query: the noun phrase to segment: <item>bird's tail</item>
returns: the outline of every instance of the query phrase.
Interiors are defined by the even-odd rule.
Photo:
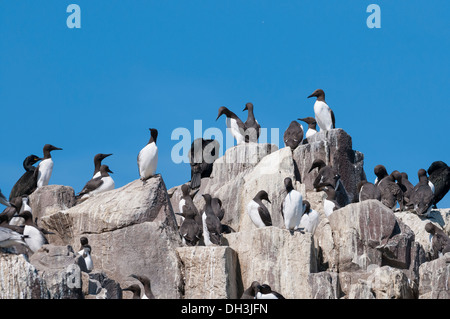
[[[194,173],[191,179],[190,188],[193,189],[199,188],[201,184],[201,173]]]

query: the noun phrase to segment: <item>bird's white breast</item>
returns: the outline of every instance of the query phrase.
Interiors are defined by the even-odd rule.
[[[296,229],[299,226],[303,212],[303,199],[301,193],[295,190],[293,190],[287,194],[284,200],[283,205],[284,222],[287,229],[292,230]]]
[[[203,212],[202,217],[203,234],[205,245],[206,246],[208,246],[213,245],[213,244],[210,239],[208,228],[206,222],[206,220],[207,216],[205,212]]]
[[[335,205],[333,202],[326,199],[324,201],[324,211],[327,217],[328,217],[333,213]]]
[[[331,110],[327,104],[325,102],[321,101],[316,101],[314,105],[315,119],[316,117],[317,124],[321,130],[331,130],[332,128],[333,122],[332,124]]]
[[[304,213],[301,220],[300,224],[300,228],[304,228],[305,231],[314,234],[319,222],[319,214],[316,210],[311,210],[309,214]]]
[[[141,150],[139,154],[138,161],[139,171],[141,179],[146,179],[154,175],[156,171],[158,160],[158,149],[155,143],[153,142],[148,144]]]
[[[38,166],[39,167],[37,185],[38,188],[48,185],[52,173],[53,167],[53,162],[51,158],[49,158],[41,161]]]
[[[45,240],[43,236],[39,230],[35,227],[27,225],[25,225],[23,234],[28,236],[28,238],[25,238],[25,241],[29,247],[33,252],[36,252],[45,242]]]
[[[236,120],[231,118],[227,118],[226,120],[226,124],[234,138],[236,139],[238,145],[239,144],[244,143],[245,139],[244,135],[241,134],[240,129],[238,125]]]
[[[265,227],[265,225],[261,218],[259,213],[258,211],[259,205],[253,200],[249,202],[249,203],[247,206],[247,212],[250,218],[255,225],[256,227],[260,228]]]

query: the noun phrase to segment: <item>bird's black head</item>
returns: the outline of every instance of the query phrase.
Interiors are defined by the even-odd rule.
[[[306,200],[303,200],[303,201],[304,213],[309,213],[309,212],[311,208],[310,202]]]
[[[100,168],[100,172],[107,173],[114,173],[108,168],[110,167],[106,165],[102,165]]]
[[[317,160],[314,160],[308,172],[309,174],[313,169],[318,168],[319,170],[323,167],[327,165],[325,163],[324,161],[320,159],[315,159]]]
[[[96,154],[94,158],[94,160],[98,160],[100,161],[114,154],[106,154],[98,153],[100,154]]]
[[[44,153],[46,151],[50,151],[48,152],[55,150],[62,150],[62,148],[59,148],[54,146],[50,144],[46,144],[43,149]]]
[[[221,107],[220,107],[218,111],[218,115],[216,119],[216,122],[222,115],[226,114],[224,115],[228,115],[229,113],[229,111],[227,107],[223,106]]]
[[[374,171],[374,173],[379,179],[384,177],[388,175],[385,166],[384,166],[380,164],[380,165],[375,166]]]
[[[249,102],[250,103],[246,103],[246,105],[244,109],[243,110],[243,111],[253,109],[253,104]]]
[[[264,190],[259,191],[256,195],[254,199],[265,200],[270,203],[271,203],[271,202],[268,197],[268,193]]]
[[[292,180],[290,177],[286,177],[284,180],[284,185],[287,192],[289,192],[294,189],[293,185]]]
[[[324,101],[325,97],[325,94],[323,90],[322,89],[319,89],[315,90],[312,94],[308,96],[308,98],[315,97],[317,97],[319,99],[323,99]]]
[[[156,143],[156,142],[158,135],[158,130],[154,128],[149,128],[150,134],[151,134],[151,138],[150,141],[152,141]]]

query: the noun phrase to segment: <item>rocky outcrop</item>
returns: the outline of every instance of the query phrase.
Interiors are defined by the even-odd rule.
[[[365,179],[365,175],[363,166],[364,162],[364,158],[363,154],[352,149],[352,138],[342,129],[331,129],[333,130],[319,132],[308,138],[304,144],[298,146],[293,153],[293,158],[296,165],[296,176],[298,181],[305,185],[307,191],[313,190],[313,182],[317,175],[317,169],[310,173],[308,172],[311,167],[314,160],[319,159],[323,160],[326,164],[337,169],[349,198],[349,202],[354,202],[357,194],[357,186],[361,179]],[[344,203],[344,198],[337,198],[340,203]]]
[[[419,297],[421,299],[450,299],[450,252],[439,258],[421,265],[419,270],[420,274]]]
[[[250,143],[229,148],[222,157],[215,160],[211,176],[203,179],[200,188],[192,194],[195,205],[201,212],[204,204],[202,193],[220,198],[225,209],[224,223],[235,231],[223,235],[222,246],[205,246],[202,242],[196,247],[184,246],[178,231],[179,221],[175,215],[181,195],[181,185],[167,190],[161,174],[146,181],[136,180],[120,188],[99,194],[80,203],[76,203],[72,187],[52,185],[41,188],[30,196],[30,205],[38,218],[39,225],[56,234],[47,237],[51,243],[27,258],[22,255],[0,254],[0,296],[7,298],[65,298],[110,299],[131,298],[131,293],[121,289],[138,283],[130,274],[148,276],[154,296],[160,299],[236,299],[256,280],[269,285],[288,299],[381,299],[448,298],[449,254],[431,261],[429,235],[424,228],[427,222],[432,222],[449,234],[450,227],[450,209],[433,210],[429,217],[420,217],[410,212],[394,212],[375,200],[348,204],[327,217],[323,209],[325,192],[312,190],[312,183],[316,172],[307,173],[313,161],[319,158],[337,168],[351,200],[355,199],[357,183],[364,177],[363,155],[352,149],[351,137],[341,129],[318,133],[293,151],[288,147],[278,149],[275,145]],[[320,215],[319,223],[314,234],[295,232],[291,234],[284,226],[280,208],[286,193],[283,182],[285,177],[291,177],[295,187]],[[266,203],[274,223],[271,227],[256,228],[247,215],[246,206],[259,190],[266,190],[272,203]],[[86,237],[92,247],[93,271],[87,271],[84,261],[78,254],[81,237]]]

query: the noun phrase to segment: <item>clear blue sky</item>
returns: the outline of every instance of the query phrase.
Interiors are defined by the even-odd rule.
[[[222,1],[174,0],[170,1],[134,0],[127,1],[73,0],[18,1],[2,0],[0,4],[0,98],[1,116],[0,187],[6,196],[23,172],[22,161],[29,154],[42,155],[42,146],[48,142],[65,150],[53,152],[55,165],[50,184],[71,185],[78,193],[93,173],[93,155],[101,152],[115,154],[105,160],[113,172],[117,188],[138,178],[136,159],[138,152],[148,142],[150,126],[159,129],[159,170],[169,188],[190,180],[190,164],[175,164],[171,158],[171,150],[178,141],[170,140],[173,129],[183,127],[193,131],[195,120],[203,120],[203,128],[217,127],[225,131],[225,119],[215,120],[218,108],[224,104],[245,119],[244,104],[250,101],[254,103],[256,117],[264,128],[280,128],[280,144],[282,134],[292,120],[313,115],[313,100],[305,98],[317,88],[325,89],[327,102],[335,112],[337,125],[353,137],[353,148],[365,154],[365,170],[369,181],[374,179],[373,166],[384,163],[388,170],[407,171],[413,184],[417,182],[417,171],[438,159],[450,164],[448,125],[450,110],[448,101],[450,36],[449,20],[450,4],[448,0],[296,1],[236,0]],[[73,2],[81,7],[81,29],[68,29],[66,7]],[[373,2],[381,7],[381,29],[368,29],[366,7]],[[450,194],[438,206],[450,208]]]

